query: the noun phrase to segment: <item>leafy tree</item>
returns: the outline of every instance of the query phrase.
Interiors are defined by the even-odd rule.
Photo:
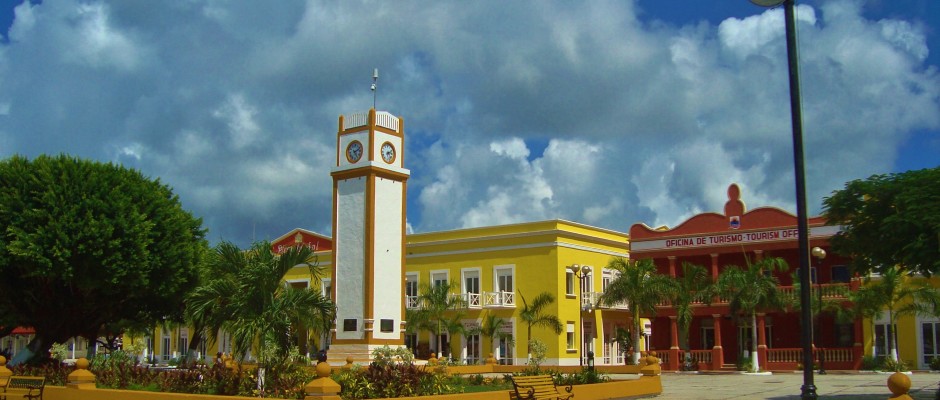
[[[872,324],[874,328],[874,320],[883,312],[887,312],[892,339],[889,345],[888,354],[891,361],[898,361],[896,324],[899,317],[919,315],[923,316],[940,314],[940,292],[927,282],[913,279],[910,273],[904,271],[900,267],[884,268],[879,276],[868,276],[864,285],[851,296],[859,313],[872,319]]]
[[[906,270],[918,272],[927,276],[940,271],[940,167],[893,174],[871,176],[865,180],[855,180],[847,183],[844,189],[833,192],[832,196],[824,199],[824,213],[830,224],[841,225],[841,231],[831,238],[832,249],[837,253],[851,258],[851,264],[855,272],[864,275],[873,269],[878,272],[898,266]]]
[[[677,314],[676,321],[679,337],[680,347],[686,350],[690,350],[688,343],[689,330],[694,316],[694,305],[699,304],[710,304],[711,300],[715,293],[715,285],[708,270],[700,265],[683,262],[681,265],[682,275],[671,282],[675,286],[668,292],[670,301]]]
[[[601,295],[600,300],[601,304],[612,305],[626,303],[632,315],[632,323],[633,343],[639,343],[640,319],[644,317],[654,317],[656,313],[656,306],[667,298],[674,286],[671,282],[671,277],[657,273],[656,266],[650,258],[632,262],[622,257],[614,257],[608,263],[607,268],[615,270],[619,273],[617,277],[609,283],[606,291]],[[631,362],[635,364],[639,358],[639,349],[635,346]]]
[[[527,335],[526,340],[528,353],[532,353],[531,342],[531,335],[533,326],[538,327],[543,327],[551,329],[556,335],[560,335],[563,330],[563,325],[556,315],[542,313],[545,308],[555,301],[554,296],[548,292],[543,292],[538,295],[533,300],[531,304],[528,303],[521,291],[519,293],[523,303],[523,307],[519,314],[519,318],[527,325]]]
[[[756,312],[786,308],[789,302],[778,290],[779,280],[773,275],[774,271],[786,271],[789,267],[783,258],[768,257],[754,263],[748,262],[747,268],[731,265],[725,268],[719,275],[717,282],[718,291],[728,300],[732,314],[741,313],[749,316],[751,320],[752,336],[752,354],[751,372],[755,372],[761,369],[757,355],[757,340],[758,336],[756,320]]]
[[[171,188],[136,171],[119,166],[61,155],[38,157],[32,160],[17,155],[0,162],[0,276],[4,277],[0,282],[0,313],[5,326],[31,326],[37,331],[26,352],[18,353],[14,364],[36,355],[45,355],[52,343],[66,341],[69,337],[81,336],[93,343],[107,325],[116,329],[154,323],[164,316],[179,313],[180,299],[196,284],[196,268],[208,249],[201,220],[184,210]]]
[[[292,247],[280,254],[274,254],[268,241],[256,243],[247,251],[242,251],[231,243],[223,242],[217,246],[211,261],[211,268],[221,275],[197,288],[187,299],[187,316],[207,328],[213,337],[222,329],[232,334],[233,353],[243,358],[250,349],[259,356],[259,361],[263,366],[276,364],[288,356],[295,345],[293,331],[301,327],[323,327],[333,320],[335,315],[335,306],[329,298],[315,288],[295,288],[283,282],[284,277],[293,267],[306,266],[317,281],[324,273],[322,267],[316,265],[313,251],[303,246]]]

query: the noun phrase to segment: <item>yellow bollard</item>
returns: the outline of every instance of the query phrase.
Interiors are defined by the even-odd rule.
[[[68,375],[66,387],[72,389],[80,389],[85,390],[92,389],[96,389],[96,376],[88,370],[89,362],[86,358],[80,358],[75,362],[76,369]]]
[[[889,398],[889,400],[912,400],[912,397],[907,394],[909,392],[911,385],[911,380],[907,375],[900,372],[896,372],[890,376],[887,381],[887,385],[889,389],[894,396]]]

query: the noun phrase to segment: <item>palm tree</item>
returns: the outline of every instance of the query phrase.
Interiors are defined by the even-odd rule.
[[[420,288],[418,297],[419,309],[412,313],[413,320],[409,321],[409,325],[414,324],[415,330],[426,330],[436,335],[438,356],[443,356],[443,344],[441,340],[441,334],[447,330],[447,321],[446,314],[450,312],[456,313],[451,320],[458,320],[464,314],[458,310],[462,309],[463,301],[460,297],[450,294],[451,289],[455,284],[444,282],[436,284],[425,284]]]
[[[760,368],[759,360],[757,356],[757,340],[758,336],[756,320],[756,312],[784,308],[789,304],[778,288],[779,281],[772,272],[779,271],[786,271],[789,267],[783,258],[769,257],[754,263],[748,262],[747,268],[731,265],[720,273],[717,283],[718,290],[729,300],[731,312],[735,314],[739,312],[750,316],[752,329],[751,372],[757,372]]]
[[[865,284],[855,292],[851,294],[851,298],[855,304],[855,309],[862,315],[871,319],[874,329],[874,320],[883,312],[887,311],[891,339],[889,343],[888,356],[893,361],[898,362],[896,322],[901,316],[928,315],[937,315],[940,310],[940,293],[928,283],[923,281],[911,281],[912,273],[905,273],[899,266],[884,268],[879,276],[869,276],[865,278]]]
[[[285,274],[293,268],[300,265],[307,266],[314,280],[319,280],[325,271],[316,264],[312,250],[305,247],[293,247],[280,254],[275,254],[267,242],[256,243],[247,251],[242,251],[230,243],[224,242],[217,246],[210,268],[219,273],[218,277],[197,288],[187,300],[187,315],[207,328],[214,337],[222,328],[231,333],[234,351],[242,360],[249,350],[255,349],[262,366],[287,356],[293,345],[291,332],[302,327],[313,327],[322,329],[334,320],[335,306],[330,299],[318,290],[311,288],[296,288],[282,282]]]
[[[674,286],[670,292],[669,300],[676,311],[676,321],[678,332],[680,348],[689,351],[688,341],[689,331],[694,315],[694,305],[699,304],[710,304],[715,292],[715,285],[708,270],[700,265],[683,262],[681,265],[682,275],[671,282]]]
[[[520,290],[519,292],[520,297],[524,305],[519,315],[520,319],[527,324],[527,335],[526,339],[528,356],[531,358],[531,334],[533,326],[540,327],[545,327],[554,331],[556,335],[560,335],[563,330],[563,325],[556,315],[541,313],[546,307],[555,301],[555,297],[550,292],[542,292],[529,304]]]
[[[497,316],[497,315],[491,312],[487,312],[482,318],[482,322],[479,329],[479,333],[490,340],[493,352],[496,353],[495,349],[496,349],[498,340],[506,338],[511,338],[511,335],[502,332],[502,330],[507,324],[506,320]]]
[[[640,356],[638,347],[640,328],[640,319],[645,316],[651,317],[656,315],[656,306],[666,299],[674,286],[671,282],[671,277],[658,274],[653,260],[647,259],[632,262],[622,257],[615,257],[610,260],[607,267],[618,272],[618,276],[608,284],[606,291],[602,294],[599,300],[601,304],[612,305],[626,303],[632,315],[633,325],[632,329],[634,348],[632,363],[636,363]]]

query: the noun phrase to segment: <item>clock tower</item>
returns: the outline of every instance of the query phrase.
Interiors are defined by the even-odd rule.
[[[336,164],[331,173],[333,180],[333,296],[337,310],[329,353],[330,362],[341,362],[350,356],[358,362],[370,361],[372,349],[386,345],[396,347],[404,344],[404,280],[406,183],[410,173],[403,165],[404,132],[402,119],[387,112],[372,109],[368,112],[339,117]]]

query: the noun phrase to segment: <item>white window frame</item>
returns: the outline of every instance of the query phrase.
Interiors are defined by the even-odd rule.
[[[493,284],[494,292],[515,292],[516,285],[515,284],[515,265],[511,264],[509,265],[502,265],[493,267]],[[500,286],[499,281],[501,276],[506,276],[505,271],[509,271],[510,282],[510,286],[509,290],[503,290]]]
[[[461,293],[471,293],[482,294],[482,269],[479,267],[475,267],[473,268],[465,268],[461,269]],[[477,287],[475,292],[469,292],[467,284],[468,273],[474,273],[477,281]]]
[[[571,321],[567,321],[566,326],[566,350],[569,352],[574,352],[578,349],[575,347],[577,341],[575,333],[575,322]]]
[[[573,271],[567,268],[565,270],[565,291],[566,297],[572,298],[576,297],[575,288],[577,287],[575,283],[576,278]]]
[[[333,299],[332,286],[332,278],[321,278],[321,285],[320,289],[322,294],[326,297],[332,300]]]
[[[443,282],[450,283],[450,279],[449,275],[451,270],[445,269],[440,269],[438,270],[430,270],[430,284],[434,286],[438,285],[438,281],[439,282],[443,280],[438,279],[440,275],[444,276]]]
[[[929,370],[930,368],[930,364],[929,360],[925,360],[926,355],[924,345],[927,338],[923,337],[923,324],[934,324],[934,329],[940,332],[940,319],[933,317],[925,317],[917,316],[916,321],[916,332],[917,354],[917,368]],[[940,340],[939,342],[934,344],[934,352],[932,355],[940,357]]]

